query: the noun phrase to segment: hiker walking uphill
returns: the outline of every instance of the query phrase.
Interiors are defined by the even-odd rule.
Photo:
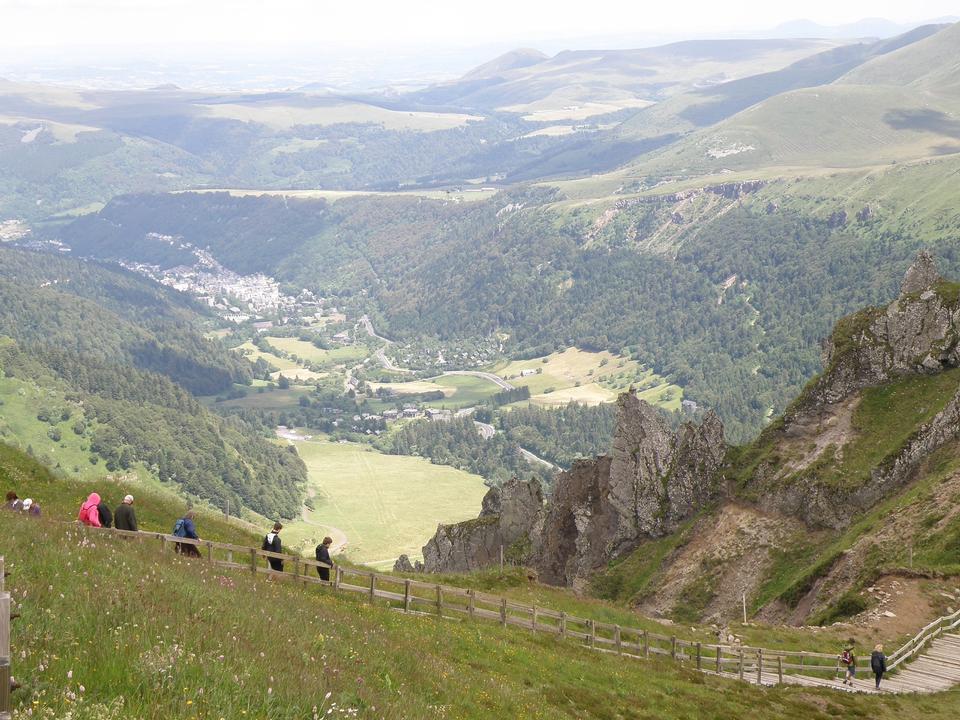
[[[840,655],[840,664],[844,666],[845,672],[843,684],[852,686],[855,678],[856,670],[856,657],[854,651],[854,641],[851,639]]]
[[[114,521],[116,529],[138,532],[137,518],[133,507],[134,497],[129,494],[125,496],[121,505],[117,507],[114,513]]]
[[[195,512],[191,509],[181,518],[177,520],[174,526],[172,534],[177,537],[199,540],[194,522]],[[200,557],[199,551],[195,545],[186,543],[176,543],[176,551],[182,554],[193,557]]]
[[[273,526],[273,530],[265,535],[261,550],[279,553],[282,553],[282,545],[279,533],[283,525],[279,522],[275,522]],[[270,568],[274,571],[283,572],[283,560],[279,558],[271,558],[267,558]]]
[[[320,579],[326,581],[330,581],[330,568],[333,564],[329,552],[329,548],[333,541],[331,537],[327,536],[323,540],[321,544],[316,547],[315,553],[317,561],[324,563],[329,567],[324,567],[318,566],[317,569]]]
[[[102,527],[98,510],[98,506],[102,502],[99,494],[94,492],[89,495],[87,499],[82,505],[78,514],[77,520],[85,525],[93,527]]]
[[[879,689],[882,678],[887,669],[886,661],[886,657],[883,652],[883,648],[882,644],[877,644],[871,656],[871,668],[875,676],[876,684],[876,689]]]

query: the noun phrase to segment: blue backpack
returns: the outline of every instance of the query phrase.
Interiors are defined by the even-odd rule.
[[[186,519],[182,518],[177,520],[173,529],[173,535],[179,537],[186,537],[185,520]]]

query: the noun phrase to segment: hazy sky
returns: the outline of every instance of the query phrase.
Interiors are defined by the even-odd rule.
[[[960,14],[960,0],[923,0],[907,3],[902,0],[806,0],[802,2],[687,0],[680,2],[645,2],[638,0],[483,0],[476,2],[452,0],[362,0],[329,2],[325,0],[0,0],[0,21],[4,28],[4,49],[57,45],[116,46],[172,45],[209,46],[225,44],[280,49],[303,45],[364,49],[391,47],[473,45],[507,42],[531,46],[544,39],[635,34],[639,36],[720,33],[769,28],[789,19],[806,18],[824,24],[840,24],[868,17],[883,17],[900,22],[912,22],[943,15]]]

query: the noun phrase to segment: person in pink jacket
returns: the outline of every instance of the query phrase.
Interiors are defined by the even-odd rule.
[[[96,527],[101,527],[101,523],[99,518],[98,507],[101,501],[100,495],[94,492],[89,495],[87,500],[82,505],[78,515],[78,521],[86,525]]]

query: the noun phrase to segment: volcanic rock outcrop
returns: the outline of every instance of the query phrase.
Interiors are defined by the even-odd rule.
[[[785,414],[781,437],[803,437],[809,428],[825,426],[846,403],[855,402],[858,392],[912,374],[933,374],[960,364],[960,286],[943,281],[929,252],[922,251],[905,274],[899,297],[884,308],[871,308],[842,319],[824,345],[824,372]],[[869,482],[859,487],[838,488],[816,482],[815,475],[785,484],[784,468],[771,461],[757,468],[753,482],[758,491],[761,507],[799,517],[809,524],[839,528],[848,525],[850,517],[862,512],[906,482],[922,460],[945,443],[960,437],[960,395],[951,399],[940,413],[917,431],[897,454],[871,470]]]
[[[535,539],[542,521],[543,497],[541,485],[535,478],[528,481],[512,479],[499,488],[491,488],[484,497],[480,516],[474,520],[448,525],[440,524],[435,535],[423,548],[424,567],[427,572],[467,572],[499,562],[500,550],[503,546],[509,559],[527,561],[530,545]]]
[[[427,571],[461,571],[482,567],[498,561],[500,544],[509,548],[513,558],[535,567],[545,582],[569,585],[638,545],[644,539],[666,535],[700,508],[719,497],[719,472],[725,452],[722,425],[716,415],[709,412],[701,425],[686,423],[674,432],[662,414],[631,392],[620,395],[618,420],[610,455],[576,461],[570,470],[558,475],[551,500],[544,508],[538,482],[510,481],[501,492],[492,489],[484,500],[482,513],[475,521],[440,527],[423,551]]]

